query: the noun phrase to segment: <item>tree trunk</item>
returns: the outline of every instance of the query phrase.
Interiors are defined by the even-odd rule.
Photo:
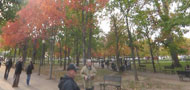
[[[92,35],[92,29],[90,27],[89,31],[89,35],[88,48],[88,59],[92,58],[91,57],[91,47]]]
[[[134,68],[134,77],[137,82],[139,79],[138,79],[137,70],[136,70],[136,61],[135,62],[134,45],[133,45],[133,38],[132,38],[131,31],[129,30],[128,16],[127,15],[125,17],[126,18],[126,24],[127,24],[127,32],[128,32],[128,37],[129,37],[129,45],[131,50],[131,55],[133,60],[133,68]],[[122,10],[123,11],[123,10]],[[124,12],[123,13],[124,13]]]
[[[140,59],[138,48],[136,46],[136,54],[138,58],[138,64],[140,65],[141,64]]]
[[[93,33],[92,30],[92,25],[93,25],[92,21],[90,21],[91,25],[90,23],[89,31],[89,35],[88,48],[88,53],[87,51],[88,55],[88,59],[91,59],[91,52],[92,38]],[[90,20],[93,20],[93,15],[94,14],[90,13],[90,18],[89,16]]]
[[[45,57],[45,43],[42,43],[42,55],[40,61],[38,73],[39,76],[41,72],[41,67]]]
[[[76,61],[75,61],[77,66],[79,66],[79,59],[80,55],[79,48],[79,39],[76,35],[74,43],[75,51],[75,57]]]
[[[48,62],[47,62],[49,66],[50,59],[50,56],[48,54]]]
[[[64,32],[66,32],[65,36],[64,49],[64,70],[66,70],[67,58],[67,41],[68,39],[67,34],[67,30]]]
[[[36,48],[37,40],[35,39],[33,43],[33,47],[32,56],[32,61],[35,65],[36,53]]]
[[[51,44],[50,52],[50,68],[49,75],[49,79],[52,79],[52,75],[53,63],[53,53],[54,49],[53,48],[54,40],[49,40],[51,41],[51,42],[50,46]]]
[[[46,45],[47,44],[43,43],[43,47],[41,48],[43,48],[42,53],[42,61],[41,65],[43,66],[45,63],[45,55],[46,49]]]
[[[181,67],[180,63],[179,62],[178,55],[177,46],[174,42],[173,37],[171,34],[168,39],[169,43],[168,42],[168,47],[170,52],[171,58],[172,56],[173,64],[171,64],[175,66],[173,67]]]
[[[17,48],[15,46],[14,53],[14,57],[13,64],[15,62],[16,58]]]
[[[67,53],[67,49],[65,45],[64,54],[64,70],[66,70],[66,63]]]
[[[85,66],[86,62],[86,29],[85,25],[86,25],[85,21],[85,17],[84,10],[82,10],[82,36],[83,50],[83,63]]]
[[[61,39],[59,40],[60,46],[59,50],[60,56],[59,54],[59,59],[60,63],[59,61],[61,67],[62,65],[62,46]]]
[[[130,30],[128,29],[130,28],[127,29],[130,41],[130,48],[132,53],[131,53],[133,61],[134,73],[135,80],[138,81],[138,77],[136,67],[136,63],[134,53],[134,49],[133,42]],[[128,25],[127,24],[127,26],[128,26]]]
[[[68,48],[68,55],[67,53],[68,57],[67,55],[68,59],[68,66],[71,62],[70,55],[70,48]]]
[[[172,58],[173,62],[173,65],[176,67],[181,67],[181,64],[179,62],[178,55],[177,51],[173,50],[174,49],[169,48],[170,50],[170,54]]]
[[[152,45],[150,41],[150,38],[148,38],[148,41],[150,53],[152,62],[154,73],[156,72],[156,66],[155,68],[154,58]]]
[[[22,48],[20,46],[19,49],[18,56],[21,56],[22,50]]]
[[[118,28],[116,24],[117,22],[115,17],[113,16],[112,16],[114,27],[115,36],[116,40],[116,55],[117,65],[119,69],[121,63],[119,59],[119,39],[118,32]]]
[[[76,46],[75,44],[76,48],[76,65],[79,66],[79,60],[80,56],[79,47],[79,41],[77,40],[79,40],[77,36],[76,39]]]
[[[26,61],[27,53],[28,44],[27,39],[24,43],[23,48],[23,50],[22,57],[24,63]]]
[[[51,44],[50,53],[50,66],[49,79],[52,79],[53,65],[53,60],[54,54],[53,56],[54,52],[54,47],[55,39],[54,30],[53,29],[54,29],[53,27],[51,32],[53,34],[51,36],[54,38],[50,40],[50,46]]]

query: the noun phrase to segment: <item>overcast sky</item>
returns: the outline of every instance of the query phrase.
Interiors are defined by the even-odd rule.
[[[110,30],[110,20],[108,16],[104,16],[104,19],[98,19],[99,21],[99,25],[102,30],[106,33],[108,33]],[[176,9],[177,11],[177,3],[172,3],[174,4],[171,4],[170,8],[171,6],[170,11],[170,12],[174,13],[175,11]],[[185,34],[184,37],[189,38],[190,38],[190,32],[189,32]],[[104,10],[100,13],[105,13],[105,8]],[[190,12],[190,10],[187,10],[187,12]],[[148,5],[148,7],[149,7],[149,6]],[[151,7],[151,6],[150,5],[150,7]],[[190,27],[189,28],[190,30]]]
[[[106,19],[100,21],[100,25],[99,23],[101,29],[107,34],[110,30],[110,21],[107,17]],[[188,32],[188,33],[183,36],[189,38],[190,38],[190,32]]]

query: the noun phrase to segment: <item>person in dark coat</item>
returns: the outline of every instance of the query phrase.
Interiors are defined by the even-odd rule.
[[[0,61],[0,68],[1,66],[1,59]]]
[[[109,60],[107,60],[106,63],[108,70],[109,68]]]
[[[70,64],[67,69],[67,74],[63,77],[60,78],[60,81],[58,85],[59,90],[80,90],[80,89],[77,84],[74,80],[75,77],[77,73],[76,70],[77,70],[75,66],[73,65],[75,64]]]
[[[112,61],[111,67],[113,71],[117,71],[116,64],[113,62]]]
[[[31,63],[27,66],[26,71],[27,77],[26,82],[28,86],[30,81],[30,80],[32,72],[32,71],[34,68],[32,61],[29,62]]]
[[[23,60],[20,58],[18,62],[16,63],[15,68],[14,79],[12,87],[18,87],[19,79],[20,79],[20,75],[22,71],[23,65]]]
[[[6,66],[4,75],[4,79],[7,80],[10,70],[12,66],[12,59],[10,58],[7,62],[6,60],[5,66]]]

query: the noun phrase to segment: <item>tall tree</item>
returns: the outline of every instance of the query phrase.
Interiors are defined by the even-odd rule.
[[[132,8],[133,9],[132,7],[134,7],[136,3],[136,0],[122,0],[124,1],[120,0],[118,1],[120,9],[125,18],[124,18],[126,23],[127,31],[129,39],[129,45],[131,49],[131,54],[133,61],[134,74],[135,80],[139,80],[138,79],[136,67],[135,57],[134,48],[134,42],[132,34],[132,32],[129,25],[130,17],[130,16],[128,15],[133,14]]]
[[[154,17],[154,24],[157,25],[159,29],[161,29],[160,35],[158,39],[157,40],[161,42],[167,48],[168,48],[173,61],[173,65],[177,67],[181,66],[179,62],[178,55],[181,49],[182,48],[179,48],[176,41],[178,40],[176,39],[181,37],[182,37],[185,32],[185,31],[180,29],[180,27],[190,26],[189,25],[190,21],[189,18],[190,14],[186,12],[189,8],[189,4],[190,5],[189,1],[185,0],[154,0],[151,2],[149,2],[154,4],[154,7],[152,11],[156,14],[156,16],[152,14],[152,17]],[[177,6],[174,11],[171,10],[172,6],[174,9],[173,4]],[[175,37],[177,36],[177,38]]]
[[[142,39],[144,36],[145,38],[146,39],[149,46],[149,49],[152,62],[154,72],[156,72],[156,69],[154,61],[153,46],[154,43],[152,39],[151,39],[154,34],[155,34],[156,30],[152,30],[155,28],[151,28],[155,26],[149,22],[152,22],[151,17],[152,16],[148,16],[148,13],[150,12],[146,11],[148,12],[144,11],[137,11],[138,14],[135,16],[134,21],[138,27],[137,30],[138,35],[141,35]]]

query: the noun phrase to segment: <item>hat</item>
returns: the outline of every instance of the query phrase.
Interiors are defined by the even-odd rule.
[[[74,64],[70,64],[67,68],[67,71],[72,70],[74,70],[76,73],[77,69]]]

